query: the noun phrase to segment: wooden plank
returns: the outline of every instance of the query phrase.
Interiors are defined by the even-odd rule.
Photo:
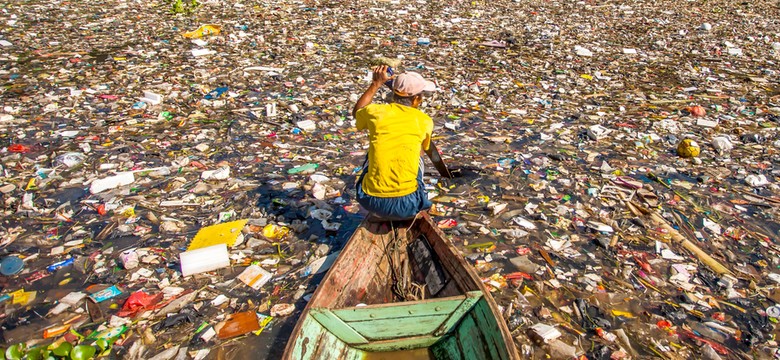
[[[329,308],[334,306],[345,286],[351,283],[357,277],[371,275],[366,273],[350,271],[355,260],[365,256],[368,253],[362,248],[366,246],[363,242],[367,230],[362,226],[370,226],[371,224],[364,222],[350,238],[338,258],[334,263],[317,289],[314,295],[308,305],[311,307],[322,307]]]
[[[477,302],[481,299],[483,294],[478,291],[474,291],[467,293],[466,297],[450,315],[448,319],[434,332],[434,336],[441,336],[452,331],[461,320],[465,314],[467,314]]]
[[[496,321],[503,321],[503,319],[496,319],[487,306],[486,301],[480,301],[474,308],[470,315],[474,318],[478,328],[480,329],[484,342],[483,341],[484,347],[490,355],[490,358],[495,359],[507,359],[508,355],[505,350],[505,345]]]
[[[374,341],[364,345],[356,345],[355,348],[371,352],[382,352],[413,349],[418,348],[426,348],[431,346],[441,339],[440,337],[430,336],[421,336],[417,337],[407,337],[399,339]]]
[[[387,260],[384,254],[385,245],[390,239],[392,232],[381,234],[379,230],[373,230],[377,233],[371,233],[365,228],[363,232],[369,232],[365,237],[357,242],[362,244],[362,249],[354,248],[353,258],[351,262],[345,265],[342,274],[347,273],[353,276],[352,280],[348,282],[335,294],[337,299],[331,307],[338,308],[348,306],[353,306],[361,302],[365,297],[367,293],[367,288],[379,264]],[[355,272],[363,275],[361,276],[354,276]]]
[[[326,331],[323,331],[320,336],[318,341],[317,341],[315,350],[311,358],[313,360],[328,360],[334,358],[333,354],[339,354],[344,353],[347,349],[347,345],[332,334]]]
[[[392,290],[392,277],[390,271],[390,266],[386,256],[383,256],[378,263],[373,276],[366,288],[367,292],[366,296],[361,301],[362,303],[371,304],[385,303],[392,301],[393,297]]]
[[[425,151],[434,166],[442,177],[448,178],[452,178],[452,175],[449,170],[445,163],[441,157],[439,152],[435,145],[432,139],[429,144],[429,148]]]
[[[350,322],[349,325],[368,340],[388,340],[403,337],[429,335],[435,330],[447,319],[448,315],[443,315],[423,316],[419,317],[399,318],[366,321]]]
[[[286,349],[287,355],[299,359],[310,359],[311,355],[316,347],[315,343],[322,332],[321,326],[320,326],[312,319],[304,318],[299,320],[298,324],[302,325],[299,335],[288,344],[292,344],[292,348],[288,345],[288,349]]]
[[[337,308],[357,304],[366,293],[366,286],[373,275],[379,259],[383,253],[383,249],[376,244],[384,235],[373,234],[372,231],[378,232],[377,223],[368,223],[365,228],[361,227],[350,240],[325,280],[320,286],[324,288],[315,305],[317,307]],[[356,272],[355,269],[362,269]]]
[[[463,355],[463,358],[471,360],[486,360],[487,356],[483,348],[483,340],[477,327],[475,322],[471,316],[466,316],[461,323],[456,334],[458,346]]]
[[[315,350],[311,358],[313,360],[327,360],[335,358],[340,358],[340,354],[347,353],[348,348],[347,344],[342,341],[330,332],[323,329],[316,344]],[[334,354],[339,354],[335,357]]]
[[[361,299],[359,301],[364,304],[378,304],[392,302],[394,299],[390,287],[387,283],[386,279],[375,276],[369,283],[366,288],[366,292],[365,296]]]
[[[346,348],[346,344],[328,332],[316,321],[312,317],[308,317],[299,322],[302,324],[301,335],[296,338],[292,350],[286,356],[301,360],[328,359],[328,349],[336,353],[343,352]]]
[[[347,351],[343,357],[343,359],[338,359],[341,360],[364,360],[365,358],[365,352],[359,349],[353,348],[355,347],[349,347]]]
[[[336,315],[328,309],[317,308],[310,310],[309,314],[327,330],[344,342],[351,345],[356,344],[366,344],[368,341]]]
[[[399,318],[404,318],[437,315],[448,315],[458,308],[461,303],[468,298],[465,296],[456,296],[456,297],[432,299],[426,300],[374,305],[333,310],[333,313],[347,323],[358,321],[366,321]]]
[[[359,301],[366,304],[376,304],[392,302],[394,298],[392,290],[392,276],[390,267],[390,263],[384,251],[377,260],[377,266],[375,267],[374,274],[366,287],[366,296]],[[389,237],[379,237],[377,244],[381,249],[387,249],[387,242],[392,241]]]
[[[431,351],[435,359],[462,360],[468,360],[463,358],[462,354],[458,346],[457,339],[455,335],[449,335],[431,347]]]
[[[310,351],[313,351],[317,338],[311,338],[311,330],[307,330],[306,320],[316,323],[314,319],[307,316],[310,309],[314,307],[331,307],[338,299],[339,291],[355,277],[371,275],[360,272],[334,271],[340,269],[348,269],[349,257],[365,256],[365,252],[352,250],[363,245],[359,243],[367,231],[361,228],[364,226],[378,233],[379,229],[377,225],[364,222],[351,237],[341,254],[325,277],[302,313],[288,341],[282,359],[288,360],[295,359],[311,359]]]

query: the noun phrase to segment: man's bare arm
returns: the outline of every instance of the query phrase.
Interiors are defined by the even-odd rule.
[[[387,66],[378,66],[373,69],[373,76],[371,85],[369,87],[358,100],[355,105],[352,112],[353,117],[357,116],[356,115],[357,111],[365,107],[371,103],[376,93],[386,81],[388,81],[390,78],[387,73]]]

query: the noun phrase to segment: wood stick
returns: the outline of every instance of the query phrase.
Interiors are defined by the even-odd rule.
[[[734,275],[731,271],[705,252],[694,243],[687,239],[675,229],[664,219],[656,212],[654,211],[650,213],[651,219],[659,226],[668,231],[674,241],[678,243],[695,255],[702,262],[712,269],[712,270],[721,275],[725,274]]]
[[[692,253],[702,262],[712,269],[712,270],[721,275],[725,274],[734,275],[731,271],[709,255],[700,248],[697,245],[686,238],[678,231],[671,226],[657,211],[646,208],[639,204],[632,201],[624,201],[631,212],[638,216],[641,214],[649,214],[652,220],[659,226],[668,231],[674,241],[678,243]]]

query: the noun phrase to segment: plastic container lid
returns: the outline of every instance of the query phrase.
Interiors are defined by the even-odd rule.
[[[22,259],[16,256],[9,256],[0,261],[0,273],[3,275],[8,276],[16,274],[22,270],[24,263]]]

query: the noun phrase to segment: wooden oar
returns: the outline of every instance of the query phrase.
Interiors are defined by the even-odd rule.
[[[446,178],[452,178],[452,175],[448,168],[444,162],[433,140],[431,140],[429,148],[426,151],[426,153],[436,169],[440,174],[442,176]]]

